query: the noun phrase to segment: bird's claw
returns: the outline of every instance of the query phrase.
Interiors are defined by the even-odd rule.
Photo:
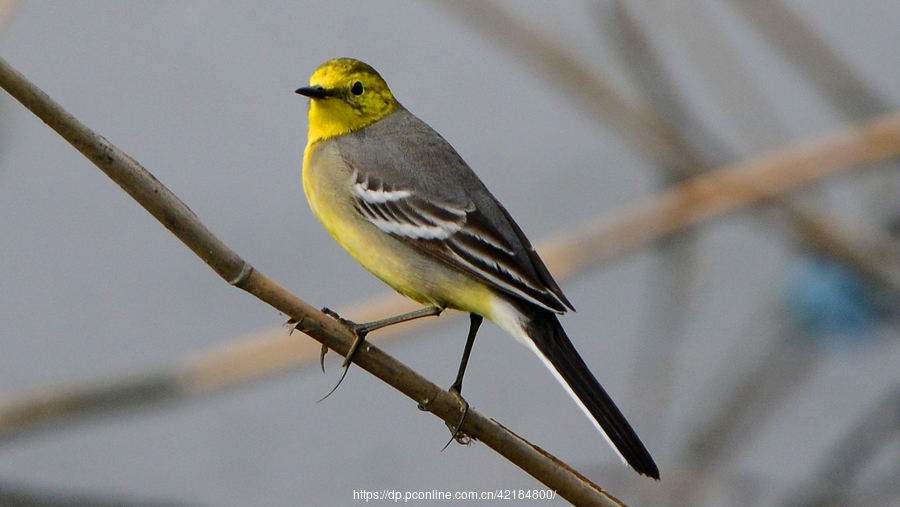
[[[325,356],[329,350],[329,349],[326,344],[322,344],[320,351],[319,361],[322,372],[325,373],[325,368],[324,364]]]
[[[291,318],[282,325],[288,329],[290,336],[294,331],[298,330],[302,322],[302,319],[297,319]]]
[[[342,318],[339,314],[326,307],[320,310],[325,314],[338,321],[356,336],[356,338],[342,363],[343,370],[340,378],[332,390],[319,400],[321,402],[327,398],[341,385],[349,370],[352,360],[360,346],[365,339],[368,332],[365,327],[347,319]],[[323,372],[325,371],[324,364],[324,357],[328,350],[327,346],[323,344],[320,353],[320,365]]]
[[[454,428],[450,423],[445,423],[448,428],[451,432],[451,438],[441,450],[442,452],[454,441],[462,445],[469,446],[472,442],[472,438],[468,435],[460,431],[461,426],[465,420],[469,407],[468,402],[463,398],[458,390],[453,387],[448,392],[462,405],[461,416],[459,421]]]
[[[340,386],[347,374],[349,370],[349,363],[344,365],[342,374],[335,386],[323,397],[317,401],[319,402],[323,401],[336,391],[336,389]]]

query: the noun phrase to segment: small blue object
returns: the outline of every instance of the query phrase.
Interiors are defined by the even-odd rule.
[[[837,261],[824,258],[807,258],[793,270],[792,276],[788,276],[787,304],[788,310],[799,326],[813,338],[857,342],[866,340],[868,330],[879,322],[879,313],[875,306],[873,288],[858,272]]]

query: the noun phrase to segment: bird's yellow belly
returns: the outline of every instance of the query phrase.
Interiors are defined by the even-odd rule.
[[[379,229],[355,210],[353,201],[351,171],[344,162],[336,145],[327,141],[321,141],[307,147],[304,159],[303,180],[304,190],[313,213],[335,240],[369,271],[400,293],[421,303],[483,314],[487,302],[497,297],[490,288],[430,257]]]

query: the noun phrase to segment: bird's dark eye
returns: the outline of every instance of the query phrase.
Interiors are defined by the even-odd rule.
[[[352,86],[351,88],[351,92],[355,95],[361,95],[363,92],[363,86],[361,82],[360,81],[356,81]]]

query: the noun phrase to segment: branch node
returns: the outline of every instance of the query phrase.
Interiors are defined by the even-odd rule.
[[[250,277],[254,269],[249,263],[244,262],[240,272],[237,276],[231,279],[227,280],[230,285],[240,288],[242,288]]]
[[[431,412],[430,407],[433,402],[435,398],[426,398],[419,401],[417,407],[420,411],[427,412]]]

